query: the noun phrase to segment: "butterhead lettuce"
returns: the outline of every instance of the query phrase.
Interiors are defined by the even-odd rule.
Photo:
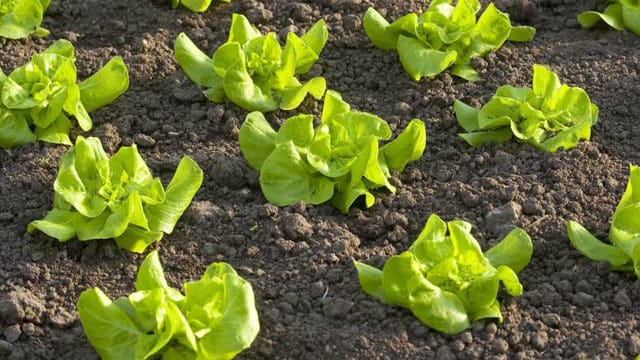
[[[501,12],[491,3],[476,20],[476,15],[482,6],[478,0],[460,0],[452,7],[452,0],[433,0],[423,14],[410,13],[390,23],[372,7],[364,14],[363,25],[365,32],[375,46],[384,50],[397,50],[401,63],[409,75],[417,81],[424,77],[432,77],[450,68],[452,74],[470,81],[478,80],[479,76],[470,63],[472,58],[484,56],[490,52],[498,50],[507,40],[524,42],[532,40],[535,34],[535,29],[528,26],[512,26],[508,14]]]
[[[152,251],[140,266],[136,282],[136,292],[113,301],[98,288],[86,290],[80,295],[77,306],[80,319],[87,338],[103,360],[139,360],[161,358],[167,360],[176,359],[229,360],[252,344],[260,329],[254,294],[250,284],[238,275],[230,265],[222,262],[209,265],[201,279],[184,283],[184,295],[178,290],[169,286],[165,278],[157,251]]]
[[[602,13],[597,11],[588,11],[581,13],[577,16],[578,21],[584,28],[589,28],[602,21],[611,27],[619,31],[627,29],[640,36],[640,3],[636,0],[607,0],[608,4]]]
[[[186,156],[181,160],[171,182],[165,190],[159,178],[153,178],[150,170],[138,152],[136,145],[120,148],[116,154],[109,158],[104,151],[98,138],[84,138],[79,136],[74,147],[61,158],[57,179],[54,183],[55,196],[53,209],[41,220],[35,220],[28,225],[28,232],[38,230],[60,241],[64,242],[76,237],[81,241],[114,238],[119,247],[135,252],[142,253],[147,246],[161,239],[164,233],[171,233],[179,218],[187,208],[203,180],[203,173],[194,160]]]
[[[91,130],[93,123],[88,113],[113,101],[127,89],[129,84],[128,71],[122,59],[116,56],[92,76],[77,84],[77,78],[73,45],[68,40],[58,40],[42,53],[34,55],[29,62],[17,68],[9,74],[5,76],[0,69],[0,147],[9,148],[38,140],[53,143],[72,145],[69,135],[71,124],[69,117],[74,117],[80,128],[85,131]]]
[[[490,101],[478,110],[458,100],[454,103],[454,109],[459,124],[466,132],[458,135],[472,146],[477,147],[489,142],[497,143],[507,141],[513,137],[530,144],[544,151],[555,152],[561,148],[567,150],[576,146],[581,139],[589,140],[591,132],[591,128],[598,121],[598,107],[591,101],[585,90],[560,83],[558,76],[545,66],[533,65],[533,88],[516,87],[505,85],[500,87]]]
[[[50,4],[50,0],[0,0],[0,37],[15,39],[24,38],[33,35],[45,37],[49,34],[49,30],[40,27],[45,12]]]
[[[612,271],[633,271],[640,279],[640,167],[631,165],[629,179],[625,191],[613,214],[608,238],[611,244],[604,243],[599,240],[580,224],[574,221],[567,221],[567,231],[571,244],[586,257],[595,261],[605,261],[609,263]]]
[[[341,211],[346,213],[358,198],[363,198],[366,207],[372,206],[375,199],[370,190],[383,187],[394,193],[396,188],[389,182],[390,171],[402,171],[408,163],[422,157],[426,144],[426,133],[424,123],[417,119],[412,120],[402,133],[382,147],[378,142],[390,140],[392,133],[386,121],[372,114],[352,110],[337,92],[330,90],[326,94],[320,125],[314,127],[312,115],[298,115],[285,120],[280,129],[275,131],[260,112],[252,112],[246,118],[239,132],[239,141],[242,152],[249,165],[260,172],[260,184],[265,198],[276,205],[285,206],[301,201],[311,204],[319,204],[329,200]]]
[[[286,44],[282,50],[275,33],[271,32],[263,36],[243,15],[233,14],[232,23],[227,42],[218,48],[211,58],[205,54],[183,33],[179,34],[174,46],[175,57],[178,63],[189,78],[204,89],[205,97],[214,102],[221,102],[226,98],[245,110],[266,112],[278,109],[289,110],[297,108],[309,93],[319,101],[326,90],[326,80],[322,77],[315,77],[304,83],[298,80],[297,75],[307,73],[319,57],[328,37],[328,31],[324,20],[318,21],[307,33],[300,37],[290,31],[287,36]]]
[[[497,298],[501,282],[509,296],[518,296],[522,294],[523,288],[516,275],[529,263],[533,250],[531,240],[525,231],[519,228],[514,229],[499,243],[484,253],[477,242],[471,234],[471,224],[458,220],[447,223],[433,213],[429,218],[423,230],[408,250],[387,260],[382,270],[357,261],[354,262],[360,283],[365,292],[384,303],[407,308],[427,326],[441,332],[453,335],[469,328],[472,321],[488,318],[495,318],[502,323],[502,316]]]

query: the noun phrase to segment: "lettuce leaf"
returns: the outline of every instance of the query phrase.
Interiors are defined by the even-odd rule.
[[[34,55],[29,62],[17,68],[7,76],[0,77],[0,128],[4,130],[0,132],[0,147],[9,148],[37,140],[68,145],[72,144],[68,134],[71,127],[69,117],[73,116],[82,130],[89,131],[93,125],[88,112],[104,106],[113,101],[127,89],[129,84],[128,71],[122,59],[116,56],[96,73],[84,81],[77,83],[73,44],[65,40],[59,40],[40,54]]]
[[[637,35],[640,35],[640,7],[636,1],[628,0],[609,0],[608,4],[602,13],[597,11],[587,11],[579,14],[577,18],[582,27],[589,28],[602,21],[616,30],[620,31],[626,29],[631,31]]]
[[[318,100],[323,96],[326,89],[326,80],[321,77],[313,78],[302,84],[295,76],[306,73],[318,59],[328,37],[327,26],[323,20],[318,21],[307,33],[300,37],[293,33],[288,34],[284,50],[279,44],[276,34],[272,32],[262,35],[243,15],[233,14],[228,40],[214,52],[212,58],[206,55],[183,33],[179,34],[174,45],[174,51],[177,62],[189,78],[203,88],[203,92],[208,99],[214,102],[222,102],[226,97],[245,110],[266,112],[278,109],[289,110],[297,108],[309,93]]]
[[[434,213],[429,218],[423,230],[408,250],[387,260],[382,270],[354,261],[360,284],[365,292],[382,302],[407,308],[427,326],[444,333],[455,334],[469,328],[472,321],[487,318],[497,318],[500,323],[502,318],[497,298],[500,282],[504,286],[507,293],[513,296],[521,296],[523,289],[516,275],[530,262],[533,250],[531,240],[524,230],[516,228],[495,246],[483,254],[478,243],[471,234],[471,224],[458,220],[446,223]]]
[[[184,295],[167,285],[157,251],[152,251],[141,264],[136,281],[136,292],[113,301],[98,288],[86,290],[80,295],[77,306],[82,326],[89,341],[104,360],[134,359],[141,360],[157,355],[165,359],[230,359],[251,345],[260,328],[253,290],[250,284],[239,276],[231,266],[225,263],[214,263],[209,266],[200,280],[184,283]]]
[[[191,11],[196,12],[203,12],[207,10],[210,6],[214,0],[172,0],[172,8],[177,8],[181,4]],[[229,3],[232,1],[230,0],[217,0],[222,2]]]
[[[612,271],[634,271],[636,276],[640,278],[640,222],[638,221],[640,213],[640,167],[631,165],[629,179],[624,193],[613,214],[608,238],[611,244],[607,244],[599,240],[581,225],[573,221],[567,221],[567,233],[572,245],[585,256],[595,261],[605,261],[609,263]]]
[[[24,38],[33,35],[44,37],[49,34],[49,30],[40,27],[45,12],[50,4],[50,0],[11,0],[0,2],[0,37],[15,39]]]
[[[375,115],[351,110],[349,104],[343,101],[339,93],[329,90],[326,95],[320,124],[314,128],[312,115],[297,115],[286,120],[276,133],[261,112],[251,112],[246,118],[239,132],[239,139],[242,152],[249,165],[260,172],[260,184],[265,198],[276,205],[285,206],[301,201],[311,204],[319,204],[330,200],[341,211],[346,213],[357,199],[364,196],[366,208],[372,206],[375,198],[368,190],[383,187],[394,193],[396,188],[389,182],[390,171],[403,171],[407,164],[420,158],[426,146],[426,130],[423,122],[417,119],[412,120],[402,133],[381,148],[378,142],[390,139],[392,134],[387,122]]]
[[[583,89],[561,84],[556,74],[543,65],[533,65],[533,88],[518,88],[506,85],[499,88],[493,98],[479,110],[456,100],[454,108],[459,125],[467,132],[458,135],[472,146],[477,147],[489,142],[501,143],[514,137],[547,152],[555,152],[561,148],[567,150],[576,146],[580,140],[590,138],[591,128],[598,120],[598,107],[590,101],[589,97]]]
[[[450,68],[452,74],[470,81],[479,80],[479,75],[471,66],[471,58],[482,57],[492,51],[497,51],[507,40],[523,42],[531,41],[535,34],[535,29],[528,26],[512,26],[508,15],[498,10],[493,4],[489,4],[483,13],[476,19],[481,6],[479,0],[460,0],[453,7],[450,0],[432,1],[426,12],[419,14],[410,13],[390,23],[372,7],[364,14],[363,25],[365,32],[375,46],[384,50],[397,50],[402,64],[407,73],[417,81],[424,77],[432,77]]]
[[[166,190],[158,178],[153,178],[151,172],[137,150],[135,144],[129,147],[123,147],[111,158],[105,153],[98,138],[84,138],[79,136],[73,149],[62,157],[58,174],[54,184],[55,195],[54,208],[41,220],[32,221],[28,226],[29,233],[38,230],[63,242],[76,237],[81,241],[114,238],[118,246],[134,252],[142,253],[148,245],[161,239],[164,233],[171,233],[178,220],[187,208],[203,180],[202,169],[190,158],[185,156],[180,162],[172,180]]]

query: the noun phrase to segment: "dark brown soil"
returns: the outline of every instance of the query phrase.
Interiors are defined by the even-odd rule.
[[[484,80],[467,84],[446,74],[416,83],[403,71],[395,53],[374,49],[361,29],[361,15],[372,4],[392,18],[426,7],[428,1],[297,0],[243,1],[216,5],[203,15],[169,8],[168,1],[94,0],[54,0],[43,25],[51,30],[50,38],[0,42],[0,66],[8,72],[58,38],[67,38],[76,45],[80,78],[86,77],[116,53],[123,56],[130,69],[131,87],[117,102],[91,114],[96,125],[90,135],[99,136],[110,151],[134,141],[146,145],[140,150],[154,172],[167,181],[184,153],[193,156],[205,170],[205,180],[193,203],[172,234],[156,244],[172,285],[200,277],[207,263],[226,260],[255,287],[262,328],[253,346],[239,357],[245,359],[615,359],[630,358],[640,352],[640,310],[632,299],[640,299],[640,283],[633,274],[609,272],[605,265],[588,261],[571,248],[565,232],[565,220],[575,219],[605,239],[612,212],[625,187],[629,164],[640,164],[640,81],[640,37],[600,27],[590,30],[580,29],[574,15],[595,5],[590,0],[502,0],[497,4],[522,22],[532,22],[539,30],[533,43],[510,45],[476,63]],[[306,30],[320,17],[330,25],[330,40],[313,72],[321,75],[356,108],[378,114],[399,129],[415,116],[426,121],[429,136],[426,154],[395,179],[399,186],[398,195],[380,193],[374,207],[343,215],[330,205],[277,208],[264,202],[255,173],[245,164],[238,146],[237,131],[246,113],[232,104],[209,104],[177,67],[172,54],[172,41],[183,30],[208,52],[225,42],[232,12],[244,13],[263,30]],[[131,293],[140,257],[117,248],[111,240],[61,244],[41,234],[27,235],[26,224],[43,216],[51,208],[58,160],[67,149],[61,146],[35,144],[0,153],[0,359],[97,359],[84,335],[74,306],[81,291],[97,285],[113,298]],[[384,305],[361,292],[352,263],[353,258],[379,266],[388,256],[405,250],[434,211],[448,221],[458,217],[476,224],[475,233],[486,249],[513,225],[525,227],[534,241],[534,258],[520,276],[526,293],[515,299],[500,295],[505,323],[477,321],[471,330],[452,337],[431,331],[405,310]],[[518,143],[472,149],[460,140],[451,105],[456,98],[477,106],[488,100],[500,84],[529,85],[533,63],[548,64],[567,83],[585,88],[601,111],[591,140],[570,151],[550,155]],[[308,100],[300,110],[319,114],[320,104]],[[276,124],[290,114],[277,112],[267,116]]]

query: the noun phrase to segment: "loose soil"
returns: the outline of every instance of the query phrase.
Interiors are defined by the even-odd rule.
[[[571,248],[565,232],[565,220],[578,220],[604,240],[612,213],[624,189],[630,164],[640,164],[640,81],[640,37],[602,27],[580,29],[574,15],[595,6],[592,1],[562,0],[502,0],[496,5],[511,12],[513,19],[537,26],[536,40],[527,44],[507,44],[498,52],[475,62],[484,80],[466,84],[446,74],[416,83],[404,72],[395,53],[378,50],[370,44],[361,27],[361,15],[372,4],[392,20],[408,12],[426,8],[428,1],[353,0],[273,1],[236,0],[231,4],[218,4],[202,15],[170,8],[168,1],[92,0],[53,0],[43,24],[52,31],[48,38],[16,41],[0,40],[0,65],[7,73],[59,38],[68,38],[76,45],[79,76],[85,78],[114,55],[122,55],[130,68],[131,88],[116,102],[91,114],[96,126],[88,135],[99,136],[110,152],[135,141],[154,173],[167,183],[182,155],[189,154],[205,169],[205,182],[173,233],[156,244],[172,286],[200,277],[209,262],[228,261],[254,286],[262,329],[253,346],[238,357],[242,359],[623,359],[640,353],[640,309],[631,300],[640,298],[640,283],[633,274],[608,272],[606,265],[589,261]],[[380,192],[373,208],[342,214],[330,205],[278,207],[265,203],[254,171],[247,167],[238,146],[238,128],[247,113],[230,103],[210,104],[178,68],[172,56],[172,41],[182,30],[209,53],[225,41],[232,12],[245,13],[262,31],[305,31],[320,17],[329,24],[331,37],[311,75],[321,75],[357,109],[378,114],[399,131],[414,117],[426,121],[429,138],[425,156],[392,180],[399,186],[397,195]],[[67,147],[38,143],[0,153],[0,359],[97,359],[82,330],[75,307],[80,292],[97,285],[113,298],[132,292],[137,268],[143,257],[118,249],[111,240],[60,243],[41,234],[26,234],[26,224],[45,215],[51,207],[58,160]],[[423,326],[409,311],[381,304],[361,291],[352,263],[354,259],[380,266],[387,257],[407,249],[432,212],[448,220],[461,218],[475,224],[474,232],[485,250],[515,225],[526,228],[535,245],[533,260],[520,276],[526,292],[518,299],[499,294],[505,322],[477,321],[471,329],[455,336],[442,335]],[[524,144],[512,143],[473,149],[456,137],[459,129],[451,108],[455,98],[479,107],[503,84],[529,86],[533,63],[547,64],[567,83],[585,88],[601,111],[591,139],[571,151],[548,155]],[[319,115],[321,104],[308,99],[299,111]],[[274,112],[267,117],[276,126],[291,113]]]

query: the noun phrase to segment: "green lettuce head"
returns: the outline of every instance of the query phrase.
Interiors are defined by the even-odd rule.
[[[477,147],[489,142],[497,143],[510,140],[513,136],[544,151],[555,152],[561,148],[567,150],[576,146],[581,139],[589,140],[591,132],[591,128],[598,120],[598,107],[590,99],[585,90],[560,83],[558,76],[545,66],[533,65],[533,88],[515,87],[508,85],[501,86],[491,100],[479,110],[456,100],[454,108],[458,122],[467,132],[458,135],[472,146]]]
[[[427,326],[436,330],[449,334],[459,333],[469,328],[471,321],[488,318],[495,318],[502,323],[502,316],[497,298],[501,282],[509,295],[517,296],[522,294],[523,288],[516,275],[529,263],[533,250],[531,240],[525,231],[519,228],[514,229],[499,243],[484,253],[471,234],[471,224],[459,220],[446,223],[435,214],[430,216],[424,229],[408,250],[387,260],[382,270],[356,261],[355,265],[361,286],[366,293],[385,303],[407,308]]]
[[[394,193],[396,189],[389,181],[391,171],[403,171],[407,164],[422,157],[426,144],[426,130],[423,122],[417,119],[412,120],[401,134],[392,141],[382,146],[378,142],[390,140],[392,133],[386,121],[374,115],[352,110],[337,92],[329,90],[325,98],[321,124],[314,128],[312,115],[297,115],[286,120],[276,133],[261,112],[250,113],[241,127],[239,134],[240,147],[249,165],[260,172],[260,183],[264,196],[268,201],[280,206],[290,205],[302,200],[309,204],[319,204],[330,200],[341,211],[346,213],[358,198],[363,198],[366,207],[372,206],[375,199],[370,190],[383,187]]]
[[[0,37],[12,39],[26,38],[31,35],[41,36],[43,37],[48,35],[49,31],[39,26],[42,22],[44,14],[50,4],[50,0],[0,0]]]
[[[29,62],[17,68],[7,76],[0,71],[0,147],[9,148],[38,140],[53,143],[72,145],[68,135],[71,127],[70,117],[74,117],[82,130],[87,131],[94,125],[88,113],[113,101],[127,89],[129,84],[128,71],[121,57],[114,57],[94,75],[77,84],[77,78],[73,45],[65,40],[59,40],[41,53],[33,56]]]
[[[157,251],[153,251],[146,258],[139,268],[136,283],[136,292],[113,301],[97,287],[83,292],[79,298],[77,307],[82,326],[89,341],[104,360],[143,360],[152,358],[192,360],[204,359],[217,360],[229,360],[250,346],[258,334],[260,326],[251,284],[239,276],[230,264],[214,263],[208,266],[201,279],[184,283],[184,295],[178,290],[169,286],[165,278]]]
[[[318,21],[306,34],[300,37],[293,33],[289,33],[283,50],[280,45],[274,32],[263,35],[241,15],[234,13],[228,41],[216,50],[211,58],[205,55],[183,32],[177,37],[174,48],[176,60],[188,77],[203,88],[205,96],[213,102],[222,102],[226,97],[245,110],[266,112],[278,109],[287,110],[297,109],[308,93],[319,100],[326,90],[326,80],[322,77],[315,77],[302,84],[295,75],[307,73],[319,57],[328,37],[327,27],[323,20]]]
[[[471,81],[478,80],[479,76],[470,63],[472,58],[481,57],[502,47],[506,40],[523,42],[532,40],[536,29],[526,26],[512,26],[508,15],[500,11],[491,3],[479,18],[475,18],[481,7],[479,0],[459,0],[455,6],[451,6],[452,0],[433,0],[423,14],[410,13],[398,19],[391,24],[373,8],[369,8],[364,17],[363,24],[366,34],[376,47],[385,50],[397,50],[402,64],[407,73],[417,81],[422,77],[431,77],[441,73],[450,67],[452,74]]]
[[[180,217],[187,208],[203,180],[203,172],[190,157],[184,157],[180,162],[172,180],[165,190],[159,178],[153,178],[150,170],[138,152],[135,144],[129,147],[123,147],[109,159],[98,138],[84,138],[79,136],[74,148],[62,157],[57,179],[54,184],[55,195],[53,209],[43,219],[31,222],[28,226],[29,233],[38,230],[63,242],[76,237],[81,241],[114,238],[118,246],[134,252],[143,252],[146,247],[162,238],[164,233],[171,233]]]

